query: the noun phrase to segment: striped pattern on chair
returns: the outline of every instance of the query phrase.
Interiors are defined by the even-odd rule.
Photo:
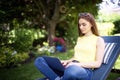
[[[105,45],[105,49],[104,53],[105,51],[104,56],[103,63],[107,64],[110,57],[116,45],[116,43],[106,43]]]

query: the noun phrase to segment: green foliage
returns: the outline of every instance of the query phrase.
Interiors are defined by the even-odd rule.
[[[6,23],[11,22],[14,18],[18,18],[19,20],[23,20],[24,17],[22,13],[26,11],[27,10],[23,8],[26,8],[27,4],[26,6],[27,2],[26,4],[25,0],[15,1],[17,0],[0,0],[0,23]]]
[[[106,25],[103,26],[101,25],[101,29],[103,29],[104,30],[104,32],[108,32],[108,35],[114,35],[114,34],[117,34],[120,33],[119,31],[120,31],[120,17],[119,16],[120,16],[120,14],[117,14],[117,13],[104,13],[99,11],[98,13],[99,15],[97,16],[97,20],[100,24],[106,24]],[[113,25],[110,25],[110,24],[113,24]],[[107,24],[109,24],[108,26]],[[106,24],[106,23],[108,23]],[[107,29],[105,30],[105,29]],[[102,32],[102,33],[104,33]]]
[[[5,24],[0,24],[0,47],[7,46],[10,44],[9,41],[11,38],[9,35],[9,24],[3,23]]]
[[[16,29],[15,32],[15,37],[16,35],[13,47],[14,49],[20,52],[25,52],[29,50],[29,49],[32,45],[33,40],[31,35],[32,35],[30,31],[27,29],[23,29],[25,28],[21,29]]]
[[[91,1],[83,0],[75,0],[77,1],[71,0],[59,0],[61,1],[53,0],[48,0],[50,1],[44,0],[20,0],[18,1],[14,0],[8,1],[10,0],[1,0],[0,3],[1,7],[0,5],[0,23],[13,23],[11,22],[15,19],[17,19],[19,23],[26,19],[28,22],[29,20],[31,21],[33,25],[37,25],[38,26],[34,26],[38,28],[44,29],[49,33],[49,37],[54,36],[55,32],[54,30],[50,30],[52,31],[50,32],[49,27],[51,27],[50,29],[56,29],[52,27],[54,27],[54,26],[50,26],[49,22],[54,22],[54,25],[55,25],[60,22],[64,20],[68,20],[65,18],[69,18],[67,17],[66,16],[70,14],[71,15],[70,18],[74,16],[73,14],[77,14],[75,16],[78,16],[78,13],[83,12],[90,12],[94,14],[95,16],[97,12],[97,8],[96,3],[100,2],[102,0],[89,0]],[[69,26],[72,21],[73,20],[69,20]],[[63,14],[61,11],[61,6],[62,8]],[[51,39],[53,38],[50,38],[49,42],[51,42]],[[16,27],[18,26],[20,25],[16,25]],[[29,28],[32,26],[28,26]],[[77,20],[73,19],[74,20],[76,21]],[[62,34],[60,33],[59,33],[57,34]],[[65,24],[64,26],[66,26]],[[20,26],[19,28],[21,28]]]
[[[43,34],[41,34],[45,32],[40,32],[40,31],[38,28],[37,30],[29,28],[31,26],[33,26],[30,22],[26,20],[19,22],[15,19],[14,18],[12,25],[7,26],[10,28],[13,27],[12,29],[7,31],[3,30],[4,29],[0,27],[0,35],[1,37],[0,42],[1,40],[0,49],[0,67],[10,67],[19,65],[19,63],[23,62],[25,60],[29,57],[28,54],[27,54],[32,46],[34,38],[35,39],[39,39],[37,38],[43,37]],[[14,51],[18,53],[13,56]],[[24,53],[25,53],[26,51],[26,54],[21,54]]]
[[[120,33],[120,19],[118,20],[114,22],[113,21],[114,27],[114,28],[111,34],[116,34]]]
[[[77,28],[78,20],[77,22],[78,14],[76,13],[72,13],[74,14],[68,14],[67,18],[66,16],[67,26],[65,25],[63,26],[67,27],[66,31],[65,32],[65,38],[67,46],[68,47],[73,47],[75,44],[76,40],[78,36],[78,26]]]
[[[30,48],[32,45],[33,39],[32,35],[33,37],[33,33],[29,28],[28,30],[29,23],[25,23],[28,21],[23,21],[20,25],[20,22],[19,24],[17,20],[13,20],[13,26],[15,27],[11,32],[12,41],[11,39],[13,49],[19,52],[27,52]]]
[[[0,53],[0,67],[5,67],[6,65],[6,56],[5,55],[1,55]]]
[[[99,22],[114,22],[118,20],[120,20],[120,16],[119,18],[120,15],[116,13],[109,13],[111,14],[101,13],[99,10],[98,14],[98,18],[97,16]]]
[[[19,53],[16,51],[14,51],[8,48],[5,47],[1,49],[2,51],[0,53],[0,68],[4,68],[5,67],[9,68],[10,67],[18,66],[22,63],[20,62],[23,62],[30,57],[29,56],[27,53]]]
[[[66,45],[70,45],[66,47],[73,47],[75,45],[78,35],[78,29],[77,25],[73,24],[70,23],[68,30],[66,32],[66,40],[68,44]]]

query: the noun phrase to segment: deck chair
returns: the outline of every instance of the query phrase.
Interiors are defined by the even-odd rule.
[[[114,66],[114,64],[120,53],[120,36],[102,36],[105,41],[106,45],[105,46],[105,53],[102,65],[100,66],[102,67],[93,70],[93,75],[92,80],[106,80],[108,76],[111,71],[113,66]]]

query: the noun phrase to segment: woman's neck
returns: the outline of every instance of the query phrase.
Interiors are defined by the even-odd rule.
[[[94,33],[90,32],[83,35],[87,37],[88,36],[94,35],[92,34]]]

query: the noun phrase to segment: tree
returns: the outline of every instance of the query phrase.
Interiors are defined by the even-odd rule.
[[[36,7],[37,7],[36,9],[39,9],[36,11],[39,11],[37,15],[38,15],[38,20],[40,20],[36,22],[40,23],[42,22],[44,23],[41,23],[45,25],[48,32],[48,38],[50,46],[54,44],[52,44],[53,42],[53,38],[55,37],[55,33],[56,25],[67,18],[65,17],[69,15],[67,14],[77,13],[85,11],[89,11],[95,14],[97,13],[96,10],[97,12],[97,8],[96,3],[100,0],[93,0],[89,1],[85,0],[75,0],[77,1],[71,0],[64,0],[66,1],[62,0],[33,0],[33,4],[34,2]],[[33,11],[35,9],[35,8],[34,7]]]
[[[9,22],[15,18],[16,18],[21,21],[21,20],[25,19],[30,20],[33,24],[38,26],[40,28],[46,29],[48,38],[49,44],[51,47],[53,44],[53,39],[55,36],[56,25],[62,21],[67,19],[68,17],[72,17],[72,15],[78,15],[79,12],[86,12],[88,11],[94,13],[92,14],[96,14],[97,12],[97,8],[96,3],[97,3],[101,0],[89,0],[91,1],[85,0],[16,0],[1,0],[0,3],[0,12],[1,22]],[[72,14],[71,15],[71,16],[68,15]]]

